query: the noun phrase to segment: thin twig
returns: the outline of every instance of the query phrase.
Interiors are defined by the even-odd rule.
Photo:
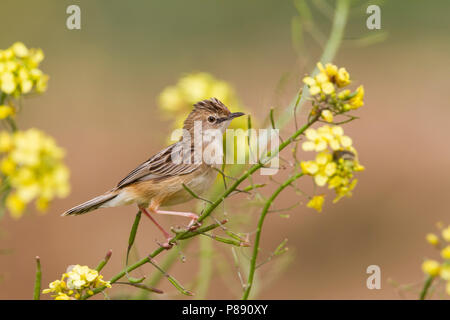
[[[246,288],[246,285],[244,281],[240,271],[240,267],[239,260],[236,251],[237,250],[233,247],[231,247],[233,257],[238,277],[240,281],[243,292]]]
[[[428,290],[429,290],[434,279],[434,277],[430,276],[425,280],[424,286],[421,292],[420,293],[420,300],[425,300]]]
[[[36,274],[35,278],[34,295],[34,300],[40,300],[41,285],[41,281],[42,275],[41,268],[40,257],[38,256],[36,256]]]
[[[198,195],[183,183],[182,184],[183,188],[193,197],[195,198],[209,203],[212,204],[212,201],[209,200],[202,197]]]
[[[112,250],[110,249],[105,256],[105,258],[100,262],[96,268],[97,271],[100,272],[108,262],[110,259],[112,254]]]
[[[191,296],[194,294],[193,293],[185,289],[176,279],[171,276],[157,265],[151,257],[149,255],[148,259],[151,264],[162,273],[175,288],[181,293],[185,295]]]

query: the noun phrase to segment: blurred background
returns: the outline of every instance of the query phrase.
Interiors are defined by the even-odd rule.
[[[1,0],[0,48],[6,48],[16,41],[23,41],[28,47],[41,47],[46,55],[40,69],[50,75],[48,91],[41,96],[27,100],[17,122],[21,128],[37,127],[52,135],[67,152],[66,163],[70,169],[72,192],[68,198],[55,200],[46,214],[35,213],[33,208],[17,222],[6,214],[0,222],[0,247],[5,253],[0,256],[0,299],[32,299],[36,254],[42,258],[43,287],[60,276],[70,264],[95,266],[110,248],[114,256],[102,272],[107,280],[123,268],[128,236],[136,211],[135,207],[112,208],[77,217],[60,217],[61,212],[111,188],[134,167],[165,146],[171,125],[170,120],[163,118],[157,107],[158,94],[185,73],[205,71],[232,84],[246,109],[261,123],[271,106],[283,110],[295,94],[305,73],[310,72],[323,50],[308,38],[302,51],[295,50],[291,37],[291,20],[297,13],[292,1],[267,0],[191,1],[47,1]],[[382,29],[371,31],[366,28],[366,2],[354,3],[341,48],[333,62],[348,69],[356,85],[363,84],[366,90],[365,105],[355,113],[360,119],[345,126],[345,132],[352,137],[366,171],[359,174],[359,182],[352,198],[331,204],[331,193],[321,214],[302,205],[291,210],[289,220],[274,214],[267,217],[262,236],[262,260],[285,238],[289,239],[289,259],[271,283],[260,289],[256,298],[273,299],[393,299],[402,297],[388,279],[402,284],[417,283],[425,279],[420,267],[424,258],[439,255],[423,240],[427,232],[434,231],[436,221],[450,222],[448,205],[445,200],[450,189],[450,152],[448,140],[450,53],[449,1],[404,1],[386,1],[382,7]],[[207,298],[232,299],[240,297],[239,282],[229,248],[214,242],[217,259]],[[189,289],[198,272],[199,243],[195,239],[183,252],[187,262],[177,261],[169,272]],[[235,232],[255,231],[259,210],[241,208],[227,211]],[[160,233],[143,217],[136,242],[141,255],[153,251]],[[81,7],[82,30],[66,29],[66,7],[74,3]],[[381,266],[382,290],[368,290],[366,268],[370,265]],[[283,208],[298,201],[293,190],[287,190],[275,203],[274,208]],[[314,20],[327,37],[331,21],[325,15],[314,11]],[[157,287],[168,293],[161,298],[183,298],[163,279]],[[383,40],[368,46],[358,39],[381,31]],[[160,217],[161,223],[167,227],[185,223],[184,219]],[[118,286],[110,290],[111,295],[137,291]],[[257,270],[259,277],[264,277],[271,267],[270,263]],[[150,264],[136,275],[156,272]],[[176,209],[188,210],[196,207],[193,201]],[[405,298],[417,298],[417,292],[405,293]],[[285,136],[295,128],[292,123],[284,130]],[[287,175],[281,170],[276,179],[280,181]],[[268,196],[274,185],[260,192]],[[239,195],[240,202],[245,203],[247,197]]]

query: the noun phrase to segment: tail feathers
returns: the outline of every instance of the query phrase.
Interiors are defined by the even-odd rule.
[[[113,199],[119,194],[115,193],[111,193],[113,192],[98,196],[88,201],[74,207],[68,210],[61,215],[63,216],[74,215],[78,215],[86,213],[95,210],[104,205],[109,201]]]

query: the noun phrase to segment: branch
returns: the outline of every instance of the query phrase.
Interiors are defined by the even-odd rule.
[[[427,293],[429,289],[430,288],[434,278],[431,276],[429,276],[426,280],[424,284],[424,286],[420,294],[420,300],[425,300]]]

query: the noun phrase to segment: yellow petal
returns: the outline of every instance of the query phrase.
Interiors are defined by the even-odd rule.
[[[302,149],[305,151],[311,151],[315,150],[315,146],[314,142],[310,141],[307,141],[302,144]]]
[[[423,272],[433,277],[439,275],[440,271],[440,263],[434,260],[427,260],[423,262],[422,267]]]
[[[328,177],[326,175],[318,174],[314,176],[314,180],[317,185],[320,186],[324,186],[328,180]]]
[[[314,209],[319,212],[321,212],[324,201],[324,195],[318,195],[320,196],[315,196],[307,203],[307,207]]]

